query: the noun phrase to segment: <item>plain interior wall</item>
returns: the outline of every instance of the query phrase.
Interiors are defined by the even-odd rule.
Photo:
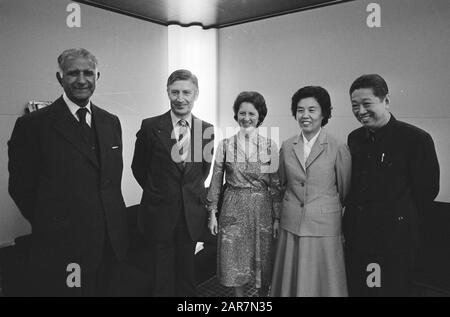
[[[89,6],[81,5],[81,28],[67,28],[66,19],[69,13],[65,10],[70,1],[52,0],[1,0],[0,5],[0,41],[1,45],[0,72],[0,245],[11,242],[14,238],[30,231],[29,224],[21,215],[8,193],[7,146],[15,121],[23,112],[26,103],[30,100],[56,100],[63,92],[55,77],[57,69],[57,57],[65,49],[75,47],[83,47],[91,51],[99,60],[100,79],[92,100],[97,105],[119,116],[122,124],[123,139],[124,170],[122,187],[126,204],[131,205],[139,203],[141,191],[131,172],[131,163],[134,147],[135,135],[139,128],[143,118],[155,115],[168,110],[168,106],[165,83],[167,79],[167,28]]]
[[[322,85],[330,92],[334,108],[333,115],[327,129],[344,140],[351,130],[359,126],[351,114],[348,90],[350,84],[359,74],[377,72],[387,79],[391,91],[392,111],[396,117],[415,124],[431,133],[435,141],[441,166],[441,190],[438,200],[450,201],[450,115],[449,99],[450,65],[450,45],[448,38],[450,27],[450,3],[446,0],[423,1],[415,0],[377,1],[381,6],[381,28],[370,29],[366,25],[366,7],[371,1],[361,0],[240,25],[219,30],[219,107],[218,111],[219,127],[235,126],[232,110],[232,103],[239,92],[245,90],[257,90],[265,96],[270,111],[264,125],[279,127],[281,141],[298,132],[297,124],[290,114],[290,97],[301,86],[312,84]],[[30,228],[18,211],[8,194],[7,145],[14,123],[29,100],[53,100],[60,96],[61,90],[55,78],[57,55],[68,47],[86,47],[99,58],[101,77],[92,102],[120,116],[122,124],[124,143],[124,165],[123,192],[127,206],[138,203],[141,192],[131,173],[130,168],[136,132],[143,118],[159,114],[168,109],[165,89],[168,59],[167,28],[81,4],[81,28],[67,28],[66,23],[68,1],[54,0],[0,0],[0,38],[2,50],[0,67],[0,245],[28,232]]]
[[[450,2],[446,0],[425,1],[421,0],[380,0],[375,2],[381,6],[381,28],[369,28],[366,24],[366,6],[373,1],[357,1],[315,9],[221,29],[219,33],[219,126],[223,129],[228,126],[234,126],[232,105],[239,92],[245,90],[256,90],[263,94],[268,106],[268,115],[263,126],[280,127],[280,142],[299,132],[298,126],[290,112],[290,98],[298,88],[308,85],[319,85],[325,87],[331,95],[333,107],[332,117],[326,128],[345,142],[349,132],[360,126],[351,112],[348,90],[354,79],[365,73],[379,73],[387,80],[391,95],[391,112],[399,119],[416,125],[429,132],[435,141],[441,169],[441,189],[437,200],[450,202],[450,88]]]

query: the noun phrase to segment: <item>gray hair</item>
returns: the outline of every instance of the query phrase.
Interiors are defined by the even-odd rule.
[[[188,70],[183,69],[179,69],[179,70],[174,71],[169,77],[167,81],[167,87],[171,86],[175,81],[182,80],[190,80],[195,86],[198,91],[198,80],[196,76],[191,72]]]
[[[97,68],[98,62],[96,57],[91,53],[87,50],[83,48],[75,49],[71,48],[73,49],[68,49],[62,52],[59,56],[57,60],[58,62],[59,70],[62,72],[64,68],[65,62],[69,59],[78,58],[76,57],[81,57],[88,60],[89,61],[94,64],[96,70]]]

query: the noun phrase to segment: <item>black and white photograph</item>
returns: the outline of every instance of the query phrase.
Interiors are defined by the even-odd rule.
[[[43,0],[0,0],[0,297],[171,297],[167,311],[208,313],[224,311],[280,312],[287,297],[450,297],[450,0]]]

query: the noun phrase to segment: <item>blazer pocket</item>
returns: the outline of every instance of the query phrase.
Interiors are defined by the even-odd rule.
[[[118,157],[122,157],[122,148],[120,146],[116,145],[112,146],[111,147],[110,152],[109,152],[111,156],[116,158]]]
[[[342,212],[342,208],[338,205],[334,204],[330,205],[325,205],[321,207],[321,210],[323,214],[327,214],[338,213]]]

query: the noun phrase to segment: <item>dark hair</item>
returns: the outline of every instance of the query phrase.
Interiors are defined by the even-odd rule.
[[[258,119],[257,128],[261,125],[265,118],[267,114],[267,109],[264,97],[260,93],[253,91],[244,91],[239,94],[236,99],[233,106],[234,115],[234,119],[238,122],[237,116],[240,107],[242,103],[247,102],[252,104],[256,109],[258,113]]]
[[[60,54],[57,59],[58,65],[60,70],[64,72],[65,62],[69,59],[71,59],[80,57],[84,58],[89,61],[94,65],[95,69],[97,69],[98,62],[96,58],[92,53],[87,50],[83,48],[77,48],[79,49],[70,48],[72,49],[67,49]]]
[[[167,81],[167,87],[168,87],[176,81],[181,80],[190,80],[195,86],[198,91],[198,80],[196,76],[188,70],[182,69],[180,69],[173,72],[172,72]]]
[[[350,96],[355,90],[363,88],[368,88],[372,89],[374,95],[380,99],[384,99],[389,92],[388,87],[386,82],[380,75],[376,74],[366,74],[357,78],[352,84],[349,91]]]
[[[292,115],[296,118],[298,103],[303,99],[312,97],[317,101],[320,106],[323,118],[322,123],[321,121],[321,126],[325,126],[328,122],[331,117],[331,111],[332,109],[330,97],[327,91],[323,88],[319,86],[306,86],[299,89],[292,97],[291,107]]]

